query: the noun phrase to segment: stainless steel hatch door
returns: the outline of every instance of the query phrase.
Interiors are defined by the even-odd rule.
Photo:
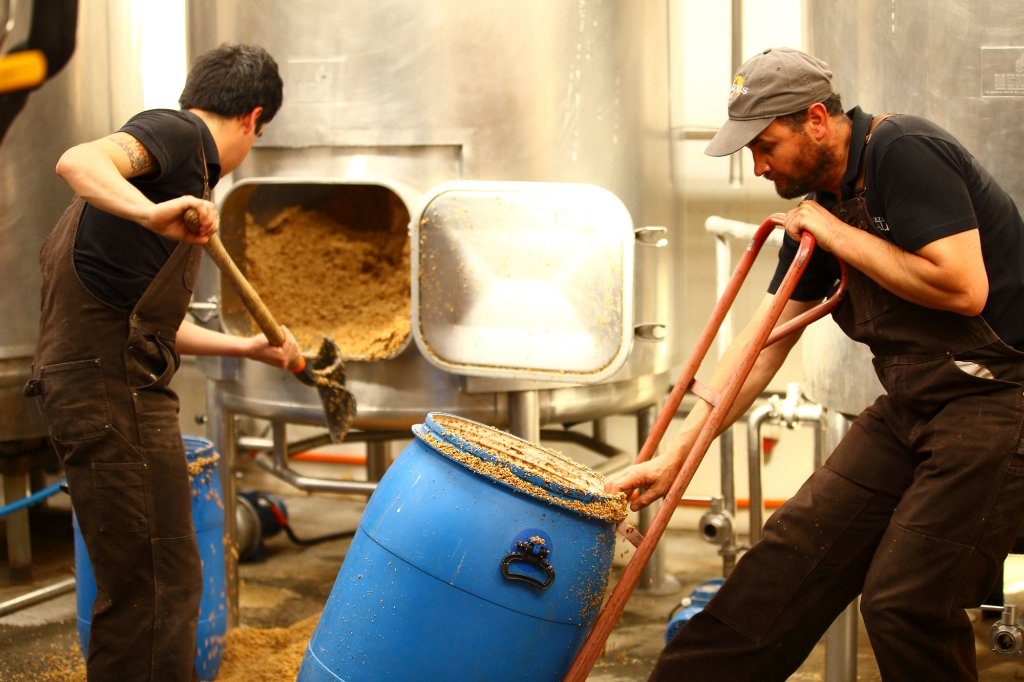
[[[628,358],[632,343],[634,237],[632,220],[626,207],[613,193],[596,186],[580,184],[498,182],[455,182],[432,188],[411,221],[413,337],[428,361],[452,373],[477,376],[521,378],[578,383],[598,382],[614,374]]]

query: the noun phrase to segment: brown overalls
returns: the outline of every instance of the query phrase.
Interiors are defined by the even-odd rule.
[[[192,680],[201,586],[201,564],[192,522],[190,485],[178,421],[178,398],[168,385],[179,363],[174,338],[187,310],[202,248],[180,242],[132,310],[116,309],[93,296],[78,279],[74,264],[74,240],[85,203],[77,197],[48,237],[40,255],[43,277],[40,334],[34,361],[35,375],[25,393],[35,395],[64,466],[73,505],[91,561],[97,587],[87,659],[88,680]]]
[[[849,295],[833,316],[847,335],[870,346],[876,371],[887,392],[859,416],[830,458],[766,524],[764,539],[748,551],[714,599],[678,633],[662,653],[651,680],[782,681],[798,668],[829,625],[858,594],[862,594],[861,609],[880,671],[886,680],[976,680],[975,641],[965,608],[978,606],[992,588],[1024,516],[1024,354],[1005,345],[981,318],[925,308],[895,296],[855,269],[849,268]],[[848,223],[877,235],[864,198],[862,153],[858,196],[839,205],[834,213]]]

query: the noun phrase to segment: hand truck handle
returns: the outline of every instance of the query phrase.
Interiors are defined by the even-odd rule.
[[[642,539],[564,679],[568,682],[584,682],[601,652],[613,626],[620,616],[671,516],[718,431],[762,349],[830,312],[837,306],[845,293],[847,280],[845,266],[840,260],[841,276],[839,286],[826,301],[773,330],[800,277],[805,269],[816,243],[812,234],[803,232],[797,252],[765,316],[758,326],[753,337],[743,350],[735,368],[714,402],[712,409],[647,532]],[[646,461],[653,455],[687,391],[693,386],[695,375],[769,233],[782,224],[783,214],[773,214],[762,223],[748,245],[699,339],[634,463]]]

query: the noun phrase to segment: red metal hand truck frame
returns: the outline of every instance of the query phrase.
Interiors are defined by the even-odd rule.
[[[564,682],[583,682],[589,674],[664,531],[671,516],[717,433],[761,351],[791,333],[830,313],[845,295],[847,282],[845,265],[840,261],[841,276],[838,287],[828,299],[777,328],[776,324],[808,262],[816,241],[809,232],[803,232],[797,253],[770,306],[720,392],[695,380],[695,376],[754,261],[770,232],[782,224],[783,214],[774,214],[766,219],[756,231],[720,299],[635,461],[637,464],[650,460],[688,390],[713,407],[647,532],[643,536],[634,528],[623,522],[619,531],[637,547],[566,676]]]

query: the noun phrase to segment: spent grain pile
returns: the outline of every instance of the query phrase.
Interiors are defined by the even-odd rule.
[[[267,221],[258,221],[250,214],[246,214],[245,273],[279,321],[291,330],[306,351],[315,351],[324,334],[334,339],[347,358],[376,359],[393,356],[404,344],[410,332],[410,317],[408,212],[391,192],[352,193],[313,208],[294,206],[283,209]]]

